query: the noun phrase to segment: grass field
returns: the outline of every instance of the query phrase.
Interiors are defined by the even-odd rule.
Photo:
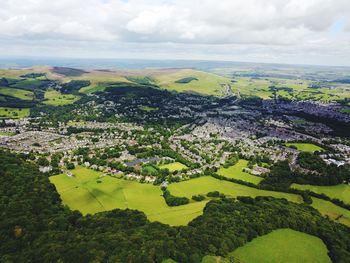
[[[160,187],[149,184],[142,184],[137,182],[114,178],[109,176],[98,178],[103,174],[83,167],[82,167],[78,167],[72,171],[74,176],[70,177],[65,174],[50,177],[50,181],[54,184],[62,199],[64,204],[68,205],[73,210],[78,210],[85,214],[91,214],[107,210],[111,210],[117,208],[124,209],[128,208],[143,211],[151,221],[158,221],[172,225],[185,225],[194,218],[202,214],[206,202],[194,202],[187,205],[176,207],[168,207],[165,202],[161,192]]]
[[[221,84],[230,84],[231,82],[229,78],[224,77],[211,73],[196,70],[188,69],[183,69],[173,72],[169,72],[153,76],[156,81],[157,85],[163,88],[170,90],[175,90],[181,92],[192,92],[209,95],[222,95],[222,89]],[[178,80],[189,77],[197,78],[198,80],[187,83],[176,83]]]
[[[257,176],[251,175],[248,173],[242,171],[243,169],[247,167],[248,161],[242,159],[238,161],[238,163],[230,167],[226,168],[220,168],[217,173],[228,178],[232,178],[237,179],[256,184],[259,184],[262,179],[263,181],[263,178]]]
[[[45,92],[45,100],[43,103],[47,105],[56,106],[61,106],[71,104],[80,99],[79,98],[79,97],[75,95],[71,94],[61,94],[60,92],[51,89]]]
[[[0,136],[12,136],[16,134],[15,132],[0,132]]]
[[[16,108],[0,107],[0,119],[3,118],[12,118],[14,119],[19,118],[23,118],[29,116],[30,112],[30,109],[26,108]]]
[[[300,151],[306,152],[310,152],[312,153],[316,151],[320,151],[324,150],[324,149],[316,145],[308,143],[286,143],[286,145],[287,147],[294,146]]]
[[[169,169],[170,172],[179,171],[180,171],[187,168],[187,166],[179,162],[175,162],[173,163],[166,164],[164,165],[160,165],[159,168],[162,169]]]
[[[291,188],[295,188],[301,190],[309,190],[316,193],[322,194],[322,193],[330,197],[331,198],[335,198],[339,199],[348,204],[350,204],[350,185],[345,184],[341,184],[333,186],[323,186],[307,185],[293,184],[292,183]]]
[[[222,193],[233,197],[242,196],[249,196],[253,197],[260,196],[270,196],[278,198],[285,198],[290,201],[299,203],[303,202],[300,196],[293,194],[261,190],[254,188],[222,180],[219,180],[209,176],[204,176],[197,178],[168,185],[168,188],[171,194],[175,196],[184,196],[190,198],[194,195],[198,195],[200,194],[205,195],[209,192],[214,191],[218,191]]]
[[[29,91],[18,89],[14,88],[0,87],[0,94],[17,98],[24,100],[33,100],[33,93]]]
[[[233,256],[246,263],[302,263],[330,263],[331,261],[327,253],[328,251],[326,246],[320,238],[300,232],[289,229],[278,229],[266,235],[255,238],[252,241],[230,253]]]
[[[139,108],[143,111],[147,112],[151,112],[159,109],[155,107],[145,106],[140,106]]]
[[[311,206],[318,210],[322,215],[325,215],[338,222],[348,226],[350,227],[350,211],[344,208],[338,206],[328,201],[312,197],[313,202]]]

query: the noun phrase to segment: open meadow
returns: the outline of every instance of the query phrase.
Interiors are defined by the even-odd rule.
[[[317,198],[312,197],[312,202],[311,206],[318,210],[321,214],[327,216],[332,219],[338,222],[348,226],[350,227],[350,211],[344,208],[338,206],[328,201]]]
[[[12,119],[23,118],[29,116],[30,112],[30,109],[26,108],[14,108],[4,107],[0,107],[0,119],[3,118],[14,118]]]
[[[324,149],[319,146],[315,145],[316,144],[306,143],[286,143],[286,146],[289,147],[293,146],[297,148],[299,151],[308,152],[312,153],[316,151],[323,151]]]
[[[168,189],[172,195],[182,197],[182,196],[190,198],[194,195],[198,195],[200,194],[205,195],[209,192],[216,191],[232,197],[243,196],[249,196],[253,197],[260,196],[271,196],[277,198],[285,198],[290,201],[300,203],[302,202],[301,196],[293,194],[270,191],[262,190],[222,180],[219,180],[209,176],[203,176],[198,178],[197,178],[186,181],[175,183],[169,185]]]
[[[3,95],[18,98],[24,100],[29,100],[27,101],[33,100],[33,96],[34,96],[33,92],[25,90],[13,88],[4,87],[0,87],[0,95]]]
[[[160,169],[167,169],[171,172],[178,171],[180,171],[184,169],[189,168],[187,166],[179,162],[175,162],[171,163],[162,165],[159,166]]]
[[[255,184],[259,184],[262,179],[263,181],[263,178],[257,176],[251,175],[250,174],[243,171],[243,169],[247,167],[249,161],[241,159],[236,164],[227,168],[220,168],[217,173],[222,176],[224,176],[228,178],[232,178],[237,179]]]
[[[350,185],[345,184],[341,184],[333,186],[323,186],[311,185],[307,185],[295,184],[295,183],[291,185],[291,188],[293,188],[301,190],[307,190],[320,194],[324,194],[330,197],[330,198],[339,199],[348,204],[350,204]]]
[[[61,94],[60,92],[51,89],[51,90],[46,91],[44,97],[45,97],[45,101],[43,103],[47,105],[57,106],[61,106],[71,104],[80,99],[79,98],[79,97],[75,95],[71,94]]]
[[[158,74],[154,76],[157,85],[164,89],[173,90],[180,92],[192,92],[201,94],[212,95],[222,95],[223,88],[220,86],[223,84],[231,84],[231,79],[211,73],[196,70],[188,69],[183,69],[172,72],[162,74]],[[191,78],[191,81],[181,81],[190,78]]]
[[[252,241],[230,253],[233,257],[238,259],[245,263],[282,263],[280,262],[287,263],[330,263],[331,261],[327,253],[328,251],[326,246],[320,238],[300,232],[289,229],[277,229],[266,235],[255,238]]]
[[[115,209],[115,208],[124,209],[128,208],[132,209],[136,209],[145,213],[149,220],[156,221],[172,225],[185,225],[194,218],[202,214],[206,202],[196,202],[177,207],[168,207],[164,200],[160,187],[149,184],[143,184],[133,181],[125,180],[107,176],[101,177],[103,173],[80,167],[72,170],[74,176],[70,177],[65,174],[62,174],[50,177],[50,181],[55,185],[58,192],[60,194],[64,204],[68,205],[73,210],[78,210],[84,214],[92,214],[103,211]]]

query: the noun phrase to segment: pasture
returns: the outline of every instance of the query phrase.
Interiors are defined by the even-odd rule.
[[[315,145],[316,144],[306,143],[286,143],[286,146],[289,147],[293,146],[297,148],[299,151],[308,152],[312,153],[316,151],[323,151],[324,149],[319,146]]]
[[[175,162],[171,163],[162,165],[159,166],[160,169],[167,169],[171,172],[180,171],[184,169],[189,168],[187,166],[179,162]]]
[[[13,97],[24,100],[33,100],[33,92],[28,91],[26,90],[18,89],[14,88],[0,87],[0,95],[3,95]]]
[[[255,238],[252,241],[229,254],[245,263],[282,263],[280,262],[289,263],[312,263],[316,262],[321,263],[330,263],[331,261],[327,253],[328,251],[326,246],[320,238],[300,232],[289,229],[277,229],[266,235]]]
[[[317,198],[312,197],[312,202],[311,206],[318,210],[322,215],[329,216],[331,219],[348,226],[350,227],[350,211],[344,208],[338,206],[328,201],[327,201]]]
[[[0,119],[3,118],[12,118],[12,119],[28,117],[30,113],[30,109],[26,108],[16,108],[0,107]]]
[[[62,201],[73,210],[78,210],[84,214],[92,214],[103,211],[110,210],[117,208],[122,209],[135,209],[144,212],[150,221],[157,221],[172,225],[185,225],[193,219],[202,214],[206,202],[194,202],[187,205],[176,207],[168,207],[164,200],[160,187],[149,184],[143,184],[133,181],[125,180],[107,176],[101,177],[102,173],[98,172],[82,167],[78,167],[72,171],[74,176],[70,177],[65,174],[56,175],[49,178],[56,188],[61,197]]]
[[[56,106],[61,106],[71,104],[80,99],[79,98],[79,97],[75,95],[71,94],[62,94],[59,92],[55,90],[51,89],[51,90],[46,91],[44,97],[45,95],[45,100],[43,103],[47,105]]]
[[[236,164],[227,168],[220,168],[217,173],[222,176],[224,176],[228,178],[232,178],[237,179],[255,184],[259,184],[262,179],[263,181],[263,178],[257,176],[251,175],[250,174],[243,171],[243,169],[247,167],[249,161],[241,159]]]
[[[277,198],[284,198],[290,201],[300,203],[302,202],[302,198],[298,195],[286,193],[270,191],[262,190],[222,180],[219,180],[209,176],[203,176],[198,178],[171,184],[168,187],[168,189],[172,195],[182,197],[182,196],[190,198],[194,195],[198,195],[200,194],[205,195],[209,192],[216,191],[232,197],[243,196],[249,196],[253,197],[260,196],[271,196]]]
[[[293,188],[301,190],[307,190],[320,194],[324,194],[330,197],[330,198],[334,198],[339,199],[348,204],[350,204],[350,185],[345,184],[341,184],[333,186],[323,186],[311,185],[307,185],[295,184],[295,183],[291,185],[291,188]]]

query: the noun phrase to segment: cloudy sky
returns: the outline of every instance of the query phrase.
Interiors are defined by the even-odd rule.
[[[56,57],[99,58],[183,59],[199,59],[312,64],[341,65],[350,65],[350,0],[142,0],[0,0],[0,57],[21,56]]]

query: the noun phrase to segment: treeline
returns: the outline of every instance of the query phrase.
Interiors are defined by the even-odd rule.
[[[21,155],[0,151],[0,210],[2,217],[0,224],[0,262],[118,262],[141,263],[161,262],[165,259],[171,258],[180,263],[199,263],[204,255],[219,255],[223,256],[259,236],[267,234],[276,229],[289,228],[317,236],[327,245],[332,262],[347,263],[350,257],[350,229],[325,218],[316,210],[310,207],[291,203],[283,199],[276,199],[268,197],[240,197],[236,200],[224,198],[210,201],[205,207],[203,215],[190,222],[189,226],[173,227],[156,222],[149,222],[143,212],[132,210],[116,210],[84,216],[63,206],[54,186],[49,181],[47,176],[39,172],[37,166],[21,159]]]
[[[189,199],[186,197],[177,197],[172,195],[167,189],[163,190],[163,196],[168,206],[177,206],[184,205],[189,203]]]

